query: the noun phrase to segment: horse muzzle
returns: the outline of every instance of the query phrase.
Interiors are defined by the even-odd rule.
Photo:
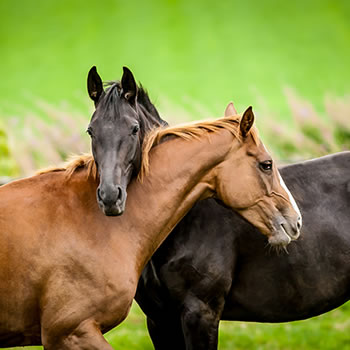
[[[106,216],[118,216],[122,215],[125,209],[126,200],[127,194],[125,189],[118,185],[111,188],[102,188],[100,185],[97,190],[97,201],[100,208]]]
[[[300,235],[302,223],[301,225],[301,216],[299,216],[294,220],[288,220],[281,216],[274,222],[273,229],[273,234],[269,236],[268,240],[270,245],[275,246],[286,246],[293,241],[298,239]]]

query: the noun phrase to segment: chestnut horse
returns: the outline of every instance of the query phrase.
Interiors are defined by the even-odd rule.
[[[99,182],[95,163],[91,157],[80,158],[66,168],[48,171],[30,178],[12,182],[0,188],[0,311],[0,346],[18,346],[43,344],[45,349],[112,349],[101,334],[121,323],[128,314],[142,270],[154,252],[178,222],[198,200],[214,196],[239,213],[266,235],[273,244],[285,244],[299,236],[300,214],[284,185],[275,166],[252,125],[254,120],[253,111],[249,107],[241,119],[234,117],[152,132],[145,143],[141,171],[143,183],[133,180],[128,187],[127,209],[123,216],[107,217],[100,211],[96,202],[95,195]]]
[[[255,228],[231,211],[211,199],[198,202],[177,226],[152,257],[141,275],[135,299],[147,316],[147,325],[156,350],[183,350],[188,349],[217,350],[219,320],[279,323],[305,319],[319,315],[339,306],[350,299],[350,151],[332,155],[283,167],[280,171],[288,187],[297,201],[303,216],[302,238],[288,246],[288,254],[279,254],[266,248],[266,241]]]

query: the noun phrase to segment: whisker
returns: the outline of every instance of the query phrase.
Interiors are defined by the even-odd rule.
[[[287,247],[288,246],[283,246],[283,251],[284,249],[285,253],[289,255],[289,253]]]

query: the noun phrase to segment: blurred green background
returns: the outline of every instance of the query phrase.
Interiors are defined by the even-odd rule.
[[[93,0],[0,0],[0,176],[20,176],[31,173],[39,167],[59,162],[69,154],[89,150],[89,139],[84,132],[93,108],[86,94],[86,76],[91,66],[95,64],[104,80],[120,79],[123,65],[128,66],[147,89],[164,119],[174,122],[221,116],[227,103],[232,99],[240,113],[249,105],[253,105],[263,137],[278,158],[284,162],[312,157],[350,148],[350,0],[299,0],[293,1],[261,0],[229,1],[151,0],[145,1]],[[219,349],[350,349],[350,310],[348,305],[313,320],[274,326],[231,322],[222,324]],[[151,349],[141,311],[134,307],[127,321],[107,336],[117,349]]]
[[[239,109],[256,103],[259,96],[266,98],[271,108],[287,112],[287,107],[283,94],[283,86],[290,85],[321,109],[324,93],[330,92],[340,95],[349,93],[350,67],[350,2],[346,0],[327,0],[287,1],[267,0],[223,1],[202,0],[198,1],[174,0],[123,1],[109,0],[94,1],[88,0],[46,0],[20,1],[0,0],[1,65],[0,104],[5,111],[30,106],[32,97],[40,97],[50,102],[60,103],[63,99],[77,106],[86,98],[85,83],[88,69],[96,64],[103,78],[109,80],[120,78],[122,65],[127,65],[152,93],[158,99],[165,97],[191,110],[192,100],[199,101],[216,116],[231,99],[236,100]]]

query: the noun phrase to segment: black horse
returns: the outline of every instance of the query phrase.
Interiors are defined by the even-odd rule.
[[[208,200],[198,203],[180,223],[155,254],[145,269],[139,283],[136,299],[147,316],[149,330],[156,349],[216,349],[219,319],[264,322],[284,322],[308,318],[328,311],[340,305],[350,298],[350,151],[285,167],[280,172],[302,211],[304,221],[301,240],[290,245],[288,254],[269,249],[263,236],[245,221],[213,200]],[[153,127],[166,124],[161,118],[142,88],[137,86],[131,72],[125,68],[121,82],[112,83],[107,91],[103,90],[102,82],[93,66],[89,74],[88,90],[97,107],[89,127],[95,160],[104,166],[99,167],[101,182],[98,198],[102,209],[109,215],[121,214],[125,206],[117,204],[120,194],[125,201],[125,188],[132,174],[136,174],[141,156],[141,145],[146,132]],[[123,189],[119,189],[114,176],[120,172],[123,176]],[[107,168],[107,175],[101,172],[101,168]]]
[[[211,199],[200,202],[190,211],[156,252],[144,270],[138,286],[136,299],[147,316],[147,324],[155,349],[217,349],[219,320],[228,320],[264,322],[284,322],[304,319],[324,313],[339,306],[350,298],[350,152],[344,152],[280,168],[281,174],[301,210],[303,217],[303,227],[300,239],[288,247],[288,253],[271,250],[266,243],[266,239],[254,228],[237,215]]]
[[[94,101],[96,109],[93,115],[87,130],[92,139],[92,151],[98,170],[100,182],[97,192],[97,201],[102,211],[107,215],[120,215],[124,212],[126,197],[126,188],[132,177],[138,173],[141,161],[141,147],[145,136],[152,128],[167,125],[160,117],[142,85],[138,86],[129,68],[123,67],[123,75],[121,81],[110,82],[105,92],[102,81],[94,65],[89,71],[87,83],[89,96]]]

